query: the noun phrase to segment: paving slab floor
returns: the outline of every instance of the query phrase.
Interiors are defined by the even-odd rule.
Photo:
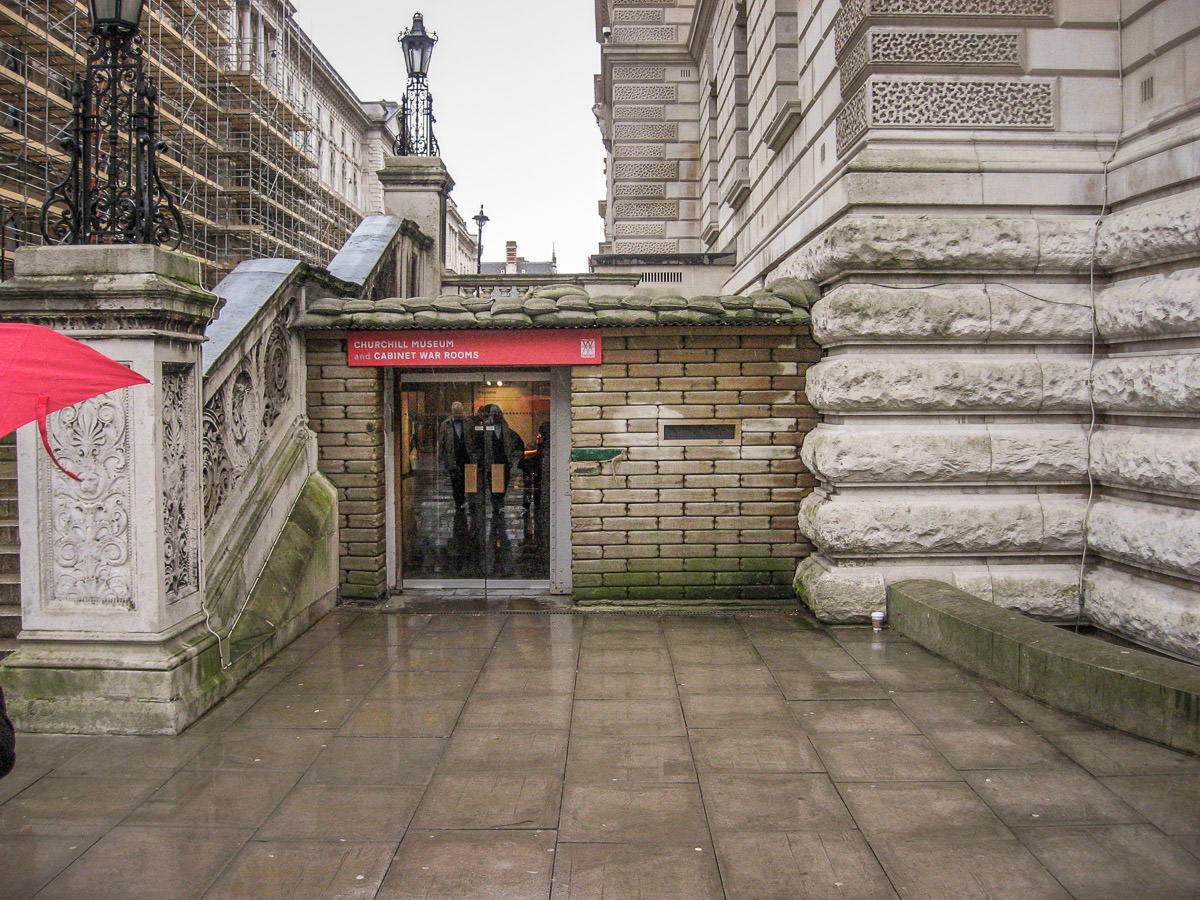
[[[392,898],[517,900],[769,898],[1200,898],[1200,760],[1073,718],[972,676],[893,633],[821,626],[799,614],[765,612],[716,615],[595,614],[402,614],[343,609],[328,615],[198,723],[176,738],[19,734],[17,769],[0,783],[0,898]]]

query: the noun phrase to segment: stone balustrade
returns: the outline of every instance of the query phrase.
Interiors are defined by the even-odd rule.
[[[607,293],[611,291],[629,291],[640,281],[640,275],[576,274],[482,274],[444,276],[442,280],[443,293],[473,298],[520,298],[538,288],[567,284],[578,286],[592,293]]]

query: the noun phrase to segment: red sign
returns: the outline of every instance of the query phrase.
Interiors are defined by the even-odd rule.
[[[439,366],[536,366],[601,364],[602,359],[601,336],[597,330],[538,330],[390,331],[354,332],[348,333],[348,365],[353,366],[407,366],[416,367]]]

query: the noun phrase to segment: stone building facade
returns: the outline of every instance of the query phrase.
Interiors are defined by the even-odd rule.
[[[999,604],[1055,617],[1081,617],[1190,659],[1200,657],[1200,445],[1196,367],[1200,322],[1197,142],[1200,135],[1200,9],[1186,2],[1093,0],[653,0],[598,0],[597,33],[603,49],[596,110],[609,154],[604,243],[597,261],[613,272],[633,253],[642,267],[675,254],[730,253],[722,291],[744,293],[783,275],[815,280],[823,293],[813,309],[813,333],[825,356],[808,374],[807,396],[821,419],[801,451],[819,486],[800,509],[800,527],[817,551],[800,560],[795,585],[806,603],[827,620],[855,619],[882,605],[887,582],[914,574],[940,578]]]

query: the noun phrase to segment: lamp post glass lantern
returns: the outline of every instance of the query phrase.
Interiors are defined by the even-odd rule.
[[[422,14],[418,12],[413,15],[412,26],[401,33],[397,39],[401,45],[408,76],[408,80],[400,117],[400,131],[393,150],[399,156],[439,156],[439,149],[433,131],[434,118],[432,107],[432,98],[428,88],[427,79],[433,48],[438,39],[436,33],[426,31]]]
[[[437,35],[426,32],[423,21],[423,15],[418,12],[414,16],[411,28],[404,31],[398,38],[402,46],[407,70],[410,77],[427,77],[433,48],[438,39]]]
[[[89,0],[89,14],[93,28],[112,28],[128,32],[133,32],[139,30],[143,4],[143,0]]]
[[[490,220],[484,212],[484,209],[481,203],[480,211],[473,219],[477,225],[477,274],[481,274],[483,244],[482,243],[482,230],[485,224]]]
[[[157,87],[146,73],[140,24],[144,0],[88,0],[92,31],[84,76],[76,76],[71,90],[72,116],[67,135],[61,142],[70,159],[67,175],[50,190],[41,211],[40,229],[47,242],[63,244],[166,244],[177,249],[182,239],[182,217],[159,175],[156,156],[166,147],[157,136]]]

